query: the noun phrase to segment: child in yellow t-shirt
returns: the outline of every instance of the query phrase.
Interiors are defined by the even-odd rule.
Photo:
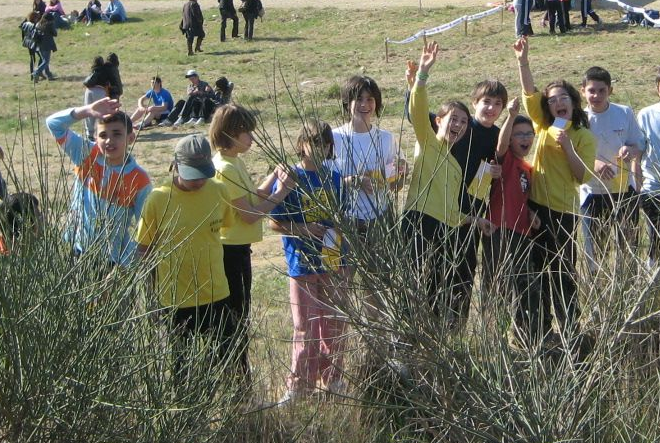
[[[514,44],[523,94],[523,103],[537,133],[536,149],[532,164],[532,187],[528,205],[537,213],[541,223],[532,254],[532,261],[537,271],[542,272],[540,297],[543,304],[543,335],[551,330],[551,304],[562,330],[569,338],[577,332],[579,313],[575,267],[576,213],[578,197],[578,186],[590,179],[595,161],[596,139],[589,129],[588,118],[582,107],[580,95],[576,88],[564,80],[552,81],[540,92],[535,87],[528,59],[529,46],[526,38],[520,38]]]
[[[202,136],[198,134],[185,137],[176,145],[173,164],[175,174],[170,182],[153,190],[146,199],[137,231],[138,254],[142,257],[153,256],[156,261],[156,289],[161,307],[173,310],[173,325],[188,333],[209,332],[211,337],[221,337],[225,346],[237,331],[229,310],[229,289],[223,263],[223,249],[219,231],[232,225],[232,215],[229,204],[229,195],[225,186],[213,179],[215,174],[209,142]]]
[[[251,147],[254,138],[252,133],[256,127],[256,120],[250,111],[240,106],[229,104],[219,107],[214,114],[209,130],[209,138],[212,146],[216,153],[213,159],[217,179],[226,186],[234,219],[234,223],[220,231],[224,252],[224,263],[230,290],[229,304],[241,327],[246,329],[250,308],[252,275],[251,264],[251,244],[262,240],[263,230],[262,220],[274,208],[283,201],[293,184],[293,180],[289,178],[282,167],[276,168],[259,187],[254,184],[240,155],[246,153]],[[250,372],[247,357],[247,346],[245,344],[241,359],[245,373]],[[277,178],[280,185],[273,188]]]

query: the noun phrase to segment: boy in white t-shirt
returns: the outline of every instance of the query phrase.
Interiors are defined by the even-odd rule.
[[[335,152],[334,167],[342,174],[347,200],[347,215],[361,227],[385,214],[389,205],[388,190],[397,189],[402,183],[402,173],[404,169],[400,150],[393,134],[376,126],[372,121],[381,114],[383,108],[381,92],[376,82],[368,76],[354,76],[349,78],[342,90],[341,97],[344,110],[349,116],[349,122],[333,130]]]
[[[585,246],[589,268],[593,275],[598,271],[599,263],[607,247],[607,238],[613,227],[618,242],[626,240],[632,245],[636,244],[636,229],[639,219],[638,201],[637,194],[641,186],[640,147],[643,140],[643,136],[631,108],[610,102],[609,98],[613,90],[610,73],[605,69],[598,67],[591,67],[584,74],[581,91],[587,102],[585,110],[589,119],[590,129],[597,139],[597,145],[594,175],[590,181],[580,186],[580,208]]]
[[[648,261],[649,267],[655,266],[660,256],[660,214],[660,172],[658,168],[660,161],[660,102],[642,109],[639,113],[637,119],[645,138],[645,148],[642,163],[643,182],[641,192],[642,209],[647,217],[649,240],[649,257]],[[660,70],[658,70],[655,80],[656,91],[660,97]]]

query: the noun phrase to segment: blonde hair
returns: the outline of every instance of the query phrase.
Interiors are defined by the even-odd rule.
[[[228,104],[220,107],[214,113],[209,129],[209,137],[212,148],[219,151],[222,150],[230,149],[235,145],[235,141],[241,133],[248,133],[254,131],[256,127],[256,120],[252,113],[240,105]]]

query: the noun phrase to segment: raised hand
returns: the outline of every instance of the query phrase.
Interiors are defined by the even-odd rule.
[[[518,115],[520,110],[520,102],[518,97],[514,97],[513,99],[509,101],[507,105],[507,109],[509,116],[514,117]]]
[[[425,43],[420,59],[419,66],[419,71],[427,74],[435,62],[439,50],[437,42],[434,41]]]
[[[524,62],[526,63],[528,59],[529,45],[526,37],[522,37],[517,39],[513,46],[516,57],[519,62]]]
[[[418,70],[418,66],[417,65],[414,61],[408,59],[407,63],[407,67],[405,75],[406,75],[406,80],[409,88],[410,90],[413,86],[415,81],[416,74]]]

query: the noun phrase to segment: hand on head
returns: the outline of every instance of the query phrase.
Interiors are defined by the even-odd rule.
[[[115,114],[120,110],[121,104],[118,100],[105,97],[89,105],[88,108],[89,116],[97,119],[101,118],[105,118]]]

